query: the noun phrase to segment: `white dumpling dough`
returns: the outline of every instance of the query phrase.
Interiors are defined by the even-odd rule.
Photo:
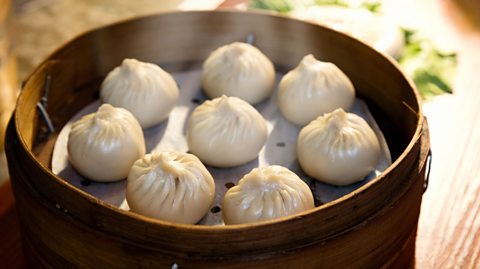
[[[208,211],[214,199],[215,191],[215,183],[210,173],[196,156],[191,154],[173,151],[167,152],[156,152],[146,155],[141,159],[137,160],[132,167],[128,176],[127,183],[126,198],[129,206],[132,211],[146,216],[176,223],[193,224],[197,223]]]
[[[67,145],[70,163],[82,175],[93,180],[103,182],[108,182],[120,180],[126,178],[133,163],[144,155],[146,150],[144,138],[142,130],[138,122],[130,112],[122,108],[116,108],[108,104],[102,104],[96,112],[97,113],[88,114],[72,124],[68,139]]]
[[[218,167],[228,167],[240,165],[250,161],[256,158],[266,141],[268,135],[268,131],[266,123],[263,117],[256,109],[246,102],[236,97],[228,97],[223,95],[221,97],[206,101],[195,109],[188,120],[187,125],[187,141],[190,152],[194,154],[207,164]]]
[[[353,104],[355,97],[355,92],[354,87],[350,80],[335,64],[328,62],[323,62],[316,59],[311,54],[304,57],[297,67],[286,74],[280,81],[278,95],[278,105],[281,112],[287,120],[302,127],[319,116],[332,111],[338,108],[342,108],[348,111]]]
[[[172,76],[157,65],[150,63],[141,62],[134,59],[125,59],[120,66],[113,69],[107,76],[101,85],[100,96],[102,102],[111,104],[116,107],[122,107],[130,111],[137,119],[143,128],[147,128],[157,124],[166,119],[178,100],[179,96],[178,86]]]
[[[319,117],[303,128],[298,135],[297,154],[298,160],[303,170],[310,176],[322,182],[334,185],[348,185],[363,180],[364,177],[374,170],[380,156],[380,145],[377,137],[372,129],[364,119],[352,113],[347,113],[341,109],[337,110]]]
[[[264,168],[256,168],[242,178],[237,185],[229,189],[225,195],[222,206],[222,210],[225,224],[241,224],[274,219],[299,213],[314,208],[314,199],[311,191],[307,184],[298,177],[295,173],[284,167],[276,165],[272,165]]]
[[[205,61],[203,65],[202,78],[202,85],[205,92],[210,98],[215,98],[223,95],[239,97],[251,104],[255,104],[267,98],[272,92],[275,82],[275,71],[272,62],[258,49],[250,44],[237,42],[223,46],[213,51]]]

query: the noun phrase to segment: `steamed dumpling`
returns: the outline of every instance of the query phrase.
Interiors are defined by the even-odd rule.
[[[120,180],[126,178],[133,163],[144,155],[146,150],[144,138],[142,130],[138,122],[130,112],[122,108],[116,108],[108,104],[103,104],[96,112],[85,116],[73,123],[72,127],[70,131],[67,145],[70,163],[80,174],[95,181],[108,182]]]
[[[256,158],[266,141],[268,133],[266,122],[260,113],[253,107],[246,102],[236,97],[231,97],[223,96],[212,100],[208,100],[194,110],[187,122],[187,141],[190,152],[194,154],[207,164],[218,167],[228,167],[240,165],[250,161]]]
[[[319,61],[311,54],[304,57],[298,66],[285,75],[280,82],[278,96],[278,106],[285,118],[296,125],[303,126],[319,116],[332,111],[338,108],[349,110],[353,104],[355,97],[355,93],[354,86],[346,75],[333,63]]]
[[[205,92],[211,99],[223,95],[238,97],[251,104],[255,104],[267,98],[272,92],[275,82],[275,71],[272,62],[258,49],[250,44],[238,42],[223,46],[213,51],[203,64],[202,85]]]
[[[310,176],[322,182],[334,185],[348,185],[360,181],[374,169],[379,159],[380,153],[380,145],[376,135],[372,129],[365,120],[354,114],[344,112],[341,108],[319,117],[310,123],[301,130],[298,137],[297,152],[298,161],[303,170]]]
[[[225,195],[222,208],[225,224],[240,224],[273,219],[299,213],[314,208],[314,202],[313,195],[307,184],[300,179],[297,175],[285,167],[275,165],[262,168],[256,168],[242,178],[237,185],[229,189]]]
[[[209,172],[197,157],[191,154],[173,151],[168,152],[157,152],[145,155],[142,159],[137,160],[132,167],[128,176],[127,184],[126,198],[131,211],[150,217],[173,222],[189,224],[195,224],[207,213],[213,201],[215,192],[215,184],[213,179]]]
[[[171,75],[155,64],[142,62],[134,59],[124,59],[122,64],[111,71],[107,76],[101,85],[100,96],[102,102],[107,103],[117,107],[122,107],[130,111],[137,119],[143,128],[147,128],[157,124],[166,119],[178,100],[179,96],[179,91],[176,83]]]

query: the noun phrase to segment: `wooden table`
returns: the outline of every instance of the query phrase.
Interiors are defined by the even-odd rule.
[[[416,243],[416,252],[415,263],[417,268],[480,268],[480,33],[464,32],[457,35],[461,40],[461,46],[458,59],[457,81],[455,85],[453,95],[444,95],[424,104],[425,113],[429,120],[433,159],[428,189],[424,196],[419,223],[419,228]],[[19,229],[15,214],[15,208],[9,182],[0,187],[0,267],[5,268],[27,268],[21,249]]]
[[[423,198],[416,248],[416,264],[418,268],[480,268],[480,75],[480,34],[470,33],[462,36],[462,46],[459,52],[457,80],[453,95],[441,96],[423,105],[429,121],[433,159],[428,189]]]

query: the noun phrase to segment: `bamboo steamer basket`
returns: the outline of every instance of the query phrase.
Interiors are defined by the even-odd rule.
[[[426,186],[426,173],[430,148],[427,124],[420,105],[420,98],[413,85],[402,73],[394,62],[366,45],[338,32],[313,24],[273,15],[227,11],[196,11],[192,12],[162,14],[134,19],[91,31],[69,42],[46,59],[26,80],[7,132],[7,154],[23,237],[23,245],[30,264],[36,267],[51,268],[251,268],[366,268],[393,267],[404,268],[412,266],[416,231],[422,196]],[[306,53],[312,53],[321,59],[334,62],[351,78],[360,97],[367,102],[388,142],[394,162],[388,169],[372,181],[339,199],[303,213],[275,220],[245,225],[221,226],[182,225],[151,219],[113,207],[73,187],[51,172],[50,167],[53,146],[60,129],[78,110],[98,98],[99,86],[105,75],[126,56],[163,64],[169,71],[180,70],[192,62],[202,62],[216,47],[237,40],[244,40],[249,33],[255,35],[255,44],[279,67],[292,68]],[[48,99],[46,109],[56,133],[49,133],[46,122],[37,106],[45,94]]]

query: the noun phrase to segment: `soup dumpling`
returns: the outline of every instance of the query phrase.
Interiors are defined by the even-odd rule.
[[[126,178],[133,163],[144,155],[146,150],[143,132],[138,122],[130,112],[122,108],[116,108],[108,104],[102,104],[95,113],[89,114],[83,117],[79,120],[73,123],[69,135],[67,147],[70,162],[75,169],[82,175],[88,178],[96,181],[107,182],[120,180]]]
[[[363,180],[364,177],[374,170],[380,156],[380,145],[377,137],[372,129],[364,119],[352,113],[348,113],[338,108],[337,110],[319,117],[304,127],[299,133],[297,145],[297,156],[301,167],[308,175],[322,182],[334,185],[348,185]]]
[[[137,160],[132,167],[128,176],[126,196],[129,207],[134,212],[150,217],[178,223],[193,224],[197,223],[208,211],[213,202],[215,191],[215,183],[210,173],[196,156],[191,154],[174,151],[167,152],[156,152],[146,155],[141,159]]]
[[[277,101],[280,110],[287,120],[299,126],[303,126],[325,113],[331,112],[337,108],[341,108],[348,111],[351,107],[355,99],[355,92],[354,87],[349,78],[333,63],[319,61],[311,54],[304,57],[297,67],[286,74],[280,81]]]
[[[221,97],[206,101],[195,109],[188,120],[187,125],[187,141],[190,152],[194,154],[207,164],[218,167],[228,167],[240,165],[253,160],[257,157],[267,138],[268,132],[266,123],[262,115],[253,107],[243,100],[236,97],[228,97],[224,95]]]
[[[253,105],[267,98],[272,92],[275,82],[275,71],[272,62],[257,48],[247,43],[235,42],[219,48],[212,52],[203,64],[202,79],[202,85],[205,92],[210,98],[215,98],[224,95],[238,97]]]
[[[276,165],[260,168],[256,168],[242,178],[237,185],[229,189],[225,195],[222,208],[225,224],[241,224],[274,219],[302,212],[314,208],[314,199],[311,191],[307,184],[298,177],[295,173],[284,167]]]
[[[179,98],[179,91],[176,83],[172,76],[157,65],[150,63],[143,62],[133,59],[125,59],[120,66],[113,69],[107,76],[101,85],[100,96],[102,102],[110,104],[117,107],[122,107],[130,111],[137,119],[143,128],[147,128],[158,124],[167,118],[175,105]]]

